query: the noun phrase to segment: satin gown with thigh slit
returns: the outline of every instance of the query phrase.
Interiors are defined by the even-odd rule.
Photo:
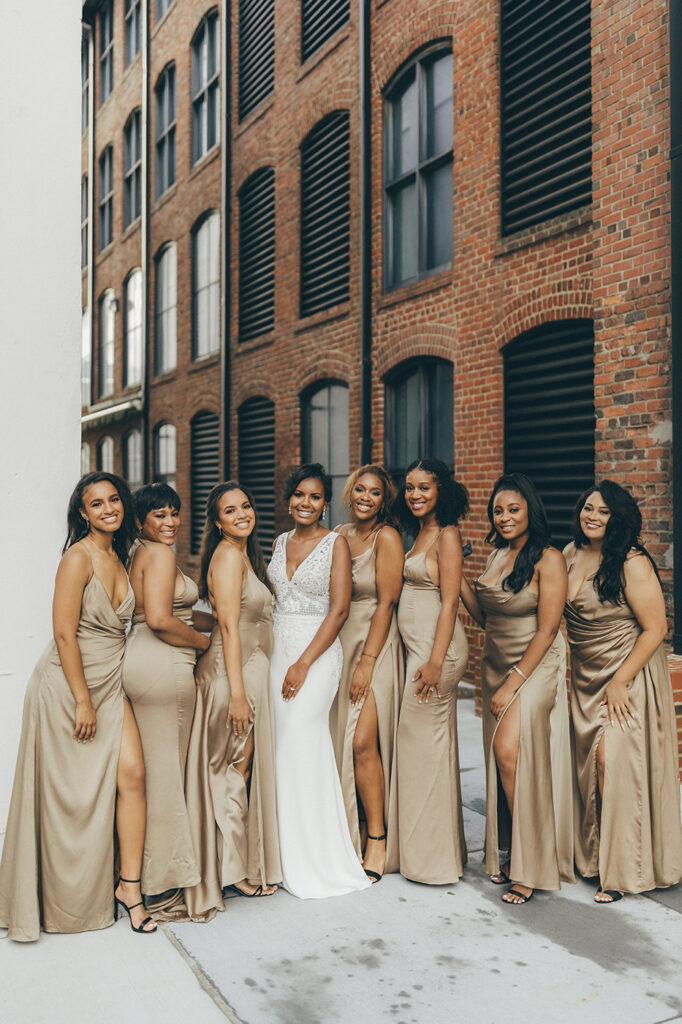
[[[343,667],[338,693],[331,710],[330,723],[350,832],[357,855],[362,857],[362,840],[355,780],[353,742],[363,704],[351,705],[350,690],[354,671],[359,663],[378,602],[376,580],[376,553],[377,533],[370,548],[352,559],[352,598],[349,616],[341,630],[340,637],[343,655]],[[393,613],[387,638],[376,660],[370,691],[376,705],[379,751],[384,775],[384,819],[387,837],[385,873],[398,871],[397,792],[395,762],[397,727],[404,682],[403,650],[397,627],[397,616]]]
[[[113,923],[114,829],[118,763],[123,723],[123,697],[121,673],[126,631],[135,602],[132,587],[115,610],[101,581],[94,573],[83,592],[77,636],[85,678],[97,719],[95,739],[80,744],[74,739],[75,701],[62,668],[55,640],[50,642],[37,664],[27,686],[16,771],[0,868],[0,927],[8,928],[8,937],[20,941],[36,941],[41,928],[48,932],[78,932],[103,928]]]
[[[426,563],[426,551],[405,558],[404,584],[399,604],[398,624],[406,652],[405,684],[397,736],[398,815],[400,873],[414,881],[432,884],[454,883],[462,876],[467,854],[464,832],[459,771],[457,724],[457,688],[466,668],[469,650],[463,627],[458,617],[441,671],[441,698],[433,691],[428,703],[419,703],[414,678],[417,669],[430,659],[441,605],[440,588],[431,580]]]
[[[144,755],[147,812],[141,883],[143,894],[159,894],[171,889],[196,884],[200,879],[193,848],[184,793],[185,771],[191,724],[194,712],[196,688],[194,674],[196,651],[194,647],[180,647],[166,643],[149,628],[142,610],[134,614],[132,627],[126,643],[122,680],[123,688],[132,705],[139,731]],[[180,591],[173,601],[173,615],[192,626],[192,609],[198,598],[198,587],[189,577],[179,573]]]
[[[627,687],[635,718],[629,729],[610,726],[606,705],[602,705],[607,684],[628,656],[642,630],[628,603],[600,602],[592,577],[588,577],[573,600],[567,602],[565,612],[571,656],[571,706],[575,807],[575,853],[577,870],[585,877],[599,876],[603,888],[635,893],[676,884],[682,877],[682,838],[676,724],[669,668],[664,645],[660,645]],[[604,789],[598,814],[597,748],[602,737],[605,745]]]
[[[288,580],[286,569],[286,535],[277,538],[268,574],[275,591],[274,649],[271,667],[272,691],[275,715],[277,801],[283,881],[288,891],[302,899],[328,897],[366,888],[370,885],[351,840],[329,726],[329,712],[339,685],[342,666],[342,648],[338,639],[311,665],[303,685],[293,700],[285,702],[282,696],[283,681],[290,666],[298,660],[315,635],[330,609],[330,576],[333,545],[339,535],[328,532]]]
[[[487,778],[485,864],[488,874],[498,874],[500,869],[499,849],[511,852],[510,878],[529,887],[552,890],[560,889],[562,881],[574,882],[571,807],[571,774],[566,677],[566,644],[560,632],[539,664],[517,691],[512,703],[517,702],[520,710],[520,734],[515,780],[513,820],[500,781],[493,747],[498,723],[490,708],[491,698],[505,681],[513,665],[519,662],[538,628],[537,612],[538,596],[527,584],[516,594],[499,583],[492,585],[479,578],[475,585],[477,599],[486,616],[484,645],[481,662],[483,735]]]

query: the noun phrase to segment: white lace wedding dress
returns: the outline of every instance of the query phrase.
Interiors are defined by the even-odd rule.
[[[270,667],[275,721],[275,761],[277,804],[283,884],[288,891],[299,898],[319,898],[339,895],[369,887],[370,883],[356,855],[349,832],[329,727],[329,712],[339,684],[343,655],[338,638],[310,667],[305,682],[293,700],[284,702],[281,688],[288,668],[297,661],[316,633],[330,608],[330,574],[333,546],[339,535],[329,532],[297,568],[291,580],[286,577],[286,533],[277,538],[268,574],[275,592],[274,627],[274,649]]]

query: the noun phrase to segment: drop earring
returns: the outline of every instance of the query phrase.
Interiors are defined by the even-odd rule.
[[[327,507],[325,506],[320,517],[322,521],[326,520],[327,512]]]
[[[288,509],[288,513],[291,517],[292,514],[292,511],[291,506],[289,503]]]

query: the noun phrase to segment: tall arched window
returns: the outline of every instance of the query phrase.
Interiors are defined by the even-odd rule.
[[[143,481],[142,458],[142,436],[140,430],[134,428],[124,436],[122,449],[123,459],[123,474],[132,492],[141,486]]]
[[[268,558],[274,539],[274,482],[275,458],[274,403],[259,395],[244,402],[238,411],[238,468],[239,480],[253,493],[259,520],[259,538],[265,554]]]
[[[169,423],[162,423],[155,428],[153,438],[153,469],[154,481],[165,482],[175,489],[176,483],[176,431],[175,426]]]
[[[427,357],[410,360],[393,371],[386,381],[385,402],[385,458],[387,467],[397,480],[401,477],[410,463],[419,457],[437,457],[450,467],[454,466],[453,364],[445,360]]]
[[[111,436],[104,436],[97,443],[97,471],[114,473],[114,443]]]
[[[206,500],[211,489],[219,480],[219,420],[218,415],[207,410],[196,414],[191,423],[191,552],[197,554],[200,548],[206,513]]]
[[[411,64],[387,93],[384,108],[384,280],[387,289],[424,277],[451,264],[453,252],[453,178],[452,174],[453,118],[452,91],[453,69],[451,52],[440,49],[423,54]]]
[[[115,314],[116,304],[115,296],[112,289],[107,289],[100,298],[98,323],[99,333],[98,360],[98,397],[103,398],[112,394],[114,390]]]
[[[192,41],[192,164],[196,163],[219,142],[219,75],[220,67],[219,34],[219,23],[217,11],[212,11],[204,17],[197,30]]]
[[[347,384],[325,382],[320,386],[316,386],[305,394],[301,402],[302,422],[302,442],[303,462],[321,462],[332,477],[333,485],[329,516],[326,525],[332,527],[345,520],[341,498],[344,482],[350,470],[348,408],[349,397]]]
[[[219,292],[220,274],[220,217],[217,212],[213,212],[203,218],[193,232],[192,241],[192,339],[193,357],[197,358],[219,350],[220,345],[219,330],[220,296]]]
[[[170,63],[162,72],[155,88],[156,102],[155,158],[155,195],[157,199],[175,183],[175,142],[176,120],[175,65]]]
[[[124,388],[139,384],[142,379],[142,361],[143,357],[142,334],[142,271],[138,267],[130,273],[125,284],[125,331],[124,354]]]
[[[546,323],[527,332],[511,342],[504,348],[505,450],[505,471],[523,471],[535,484],[545,504],[552,528],[554,544],[561,546],[569,540],[573,506],[579,494],[594,481],[595,453],[594,364],[594,333],[592,320],[577,319]]]
[[[177,298],[177,252],[175,243],[169,243],[159,253],[155,262],[155,318],[154,370],[156,374],[167,372],[176,367],[177,353],[177,320],[176,316]]]

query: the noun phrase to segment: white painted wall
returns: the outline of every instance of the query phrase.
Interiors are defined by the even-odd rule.
[[[0,168],[0,534],[0,832],[5,828],[18,743],[24,690],[34,664],[51,635],[51,601],[54,576],[65,534],[66,505],[80,469],[80,146],[80,0],[3,0],[0,39],[0,94],[2,98]]]

